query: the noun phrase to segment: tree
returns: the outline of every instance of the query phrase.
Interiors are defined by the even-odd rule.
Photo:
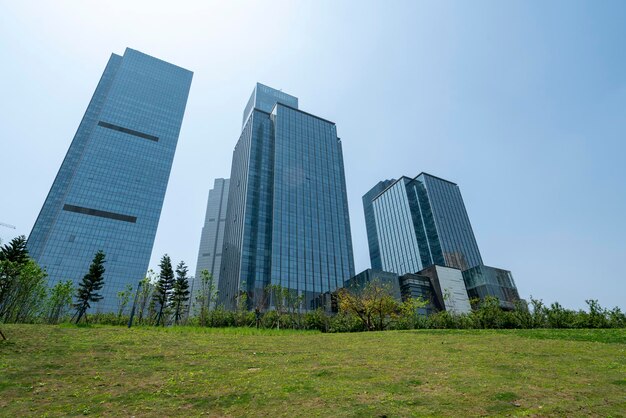
[[[208,326],[210,308],[214,305],[217,295],[212,274],[207,269],[201,270],[200,285],[200,289],[196,297],[196,305],[199,306],[199,324],[202,326]]]
[[[296,326],[300,327],[300,311],[302,307],[304,300],[304,295],[299,293],[294,289],[287,289],[285,296],[285,302],[292,321],[292,327],[295,329]]]
[[[104,274],[105,270],[104,266],[105,260],[105,253],[100,249],[95,255],[88,272],[83,278],[78,288],[76,296],[77,300],[74,306],[76,309],[75,317],[77,317],[76,322],[78,324],[84,315],[86,321],[86,311],[91,307],[90,302],[99,302],[103,297],[98,292],[104,286]]]
[[[45,308],[46,286],[45,279],[47,275],[45,271],[40,268],[34,260],[27,258],[25,262],[19,260],[15,262],[5,259],[0,261],[0,322],[28,322],[33,320]]]
[[[415,298],[411,297],[407,297],[400,305],[396,319],[397,325],[400,329],[409,329],[420,328],[425,323],[425,315],[421,315],[420,311],[429,305],[430,302],[420,297]]]
[[[140,324],[143,319],[144,313],[151,303],[153,297],[153,293],[155,289],[155,284],[157,280],[155,272],[151,269],[147,271],[147,276],[141,280],[140,292],[139,294],[137,307],[138,311],[138,321]],[[151,317],[150,313],[148,316]]]
[[[390,316],[399,310],[399,304],[392,295],[390,285],[381,283],[377,278],[367,283],[363,289],[354,288],[350,289],[343,288],[338,291],[338,300],[339,310],[342,312],[356,315],[361,321],[367,330],[385,330]]]
[[[13,292],[21,269],[28,259],[28,253],[26,247],[26,240],[24,235],[12,239],[10,243],[0,247],[0,310],[5,307],[9,297],[9,293]]]
[[[174,284],[174,273],[172,268],[171,259],[166,253],[162,258],[160,264],[160,271],[159,280],[157,281],[155,290],[153,294],[153,300],[157,306],[158,311],[156,315],[156,327],[160,324],[165,325],[165,321],[163,317],[164,310],[169,306],[172,291]]]
[[[174,320],[176,324],[180,323],[186,305],[185,304],[189,299],[189,284],[187,276],[188,268],[182,260],[176,268],[176,279],[174,283],[172,297],[172,304],[174,311]]]
[[[22,235],[12,239],[10,243],[1,247],[0,248],[0,261],[8,261],[22,265],[26,263],[29,259],[28,251],[26,247],[26,239],[24,235]]]
[[[117,294],[118,302],[118,318],[119,320],[122,316],[130,300],[130,298],[133,292],[133,288],[131,284],[127,284],[123,291],[119,291]]]
[[[267,291],[270,296],[271,302],[273,306],[276,313],[276,319],[277,329],[280,329],[280,325],[281,319],[287,312],[288,305],[287,304],[287,300],[289,297],[289,288],[284,288],[277,284],[267,286]]]
[[[74,292],[74,286],[71,280],[57,282],[50,291],[51,292],[48,301],[48,306],[47,321],[51,324],[55,324],[59,322],[59,320],[67,315],[72,303],[72,296]]]

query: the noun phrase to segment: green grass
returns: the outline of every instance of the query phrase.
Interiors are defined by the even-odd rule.
[[[626,416],[626,330],[596,330],[410,331],[346,334],[323,334],[315,332],[238,329],[83,327],[67,326],[1,325],[10,341],[0,342],[0,415],[13,417],[94,415],[99,416],[309,416],[609,416]]]

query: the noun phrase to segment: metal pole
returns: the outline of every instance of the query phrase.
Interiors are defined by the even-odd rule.
[[[131,310],[130,316],[128,324],[128,328],[131,328],[133,322],[138,296],[139,291],[142,286],[142,282],[141,280],[138,284],[135,297],[134,299],[133,306]]]

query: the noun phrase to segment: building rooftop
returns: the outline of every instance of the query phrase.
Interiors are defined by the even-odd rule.
[[[375,200],[383,194],[389,189],[395,185],[398,181],[403,180],[410,182],[416,180],[418,177],[422,176],[426,176],[434,178],[451,184],[455,186],[457,186],[457,184],[453,182],[431,174],[424,172],[420,172],[418,175],[412,178],[407,176],[402,176],[389,185],[378,194],[376,196],[372,198],[372,201]]]

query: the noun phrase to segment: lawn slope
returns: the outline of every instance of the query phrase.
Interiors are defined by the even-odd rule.
[[[474,416],[480,415],[549,416],[624,416],[626,409],[626,330],[409,331],[345,334],[234,329],[88,327],[28,325],[1,325],[10,341],[0,342],[0,409],[2,416],[63,416],[86,415],[129,416],[339,416]]]

